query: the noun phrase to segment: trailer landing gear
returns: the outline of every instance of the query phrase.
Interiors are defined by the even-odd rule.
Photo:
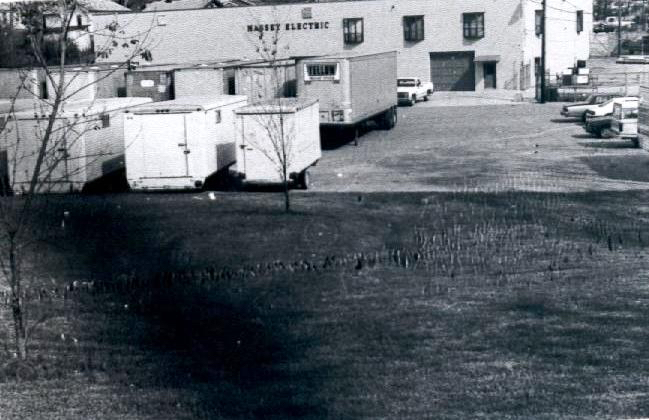
[[[309,177],[308,171],[309,170],[305,169],[298,175],[297,184],[298,188],[302,189],[303,190],[307,190],[310,182]]]

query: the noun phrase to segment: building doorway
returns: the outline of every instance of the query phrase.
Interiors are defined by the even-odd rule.
[[[542,83],[541,79],[544,75],[543,74],[543,70],[541,64],[541,57],[535,57],[535,98],[540,101],[542,97]]]
[[[497,85],[496,68],[496,62],[483,62],[483,67],[484,89],[496,89]]]

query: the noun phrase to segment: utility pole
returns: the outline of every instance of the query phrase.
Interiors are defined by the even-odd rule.
[[[541,21],[542,31],[541,59],[541,76],[541,84],[540,103],[545,103],[546,97],[546,38],[546,10],[547,12],[546,4],[547,0],[542,0],[542,17]]]
[[[618,4],[618,52],[618,57],[620,57],[621,53],[621,23],[622,17],[621,10],[621,6]]]

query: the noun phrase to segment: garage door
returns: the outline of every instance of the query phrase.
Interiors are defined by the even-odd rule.
[[[474,51],[468,52],[448,52],[430,53],[431,78],[437,91],[475,91]]]

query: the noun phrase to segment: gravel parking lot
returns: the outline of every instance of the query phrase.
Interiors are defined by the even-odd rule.
[[[360,137],[358,147],[350,143],[339,146],[327,147],[331,139],[323,138],[323,156],[318,165],[310,170],[313,191],[350,191],[367,192],[390,191],[490,191],[515,190],[573,192],[593,190],[649,189],[649,153],[633,147],[630,141],[611,139],[599,139],[588,137],[578,122],[563,119],[559,114],[562,103],[536,104],[530,103],[503,105],[432,107],[427,103],[421,103],[413,107],[399,107],[399,123],[392,131],[371,131]]]

